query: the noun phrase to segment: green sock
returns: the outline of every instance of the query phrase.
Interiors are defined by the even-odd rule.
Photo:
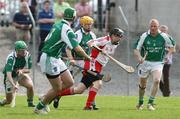
[[[153,104],[153,103],[155,99],[155,97],[150,96],[149,99],[148,104]]]
[[[39,110],[45,107],[45,106],[41,100],[37,105],[36,108]]]
[[[139,105],[142,105],[144,102],[143,98],[140,98],[139,101]]]

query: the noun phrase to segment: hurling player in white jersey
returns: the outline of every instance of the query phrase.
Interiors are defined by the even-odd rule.
[[[100,88],[101,88],[102,84],[102,80],[98,77],[88,73],[88,72],[85,71],[88,70],[90,70],[99,74],[101,73],[103,68],[107,63],[109,59],[109,58],[102,53],[98,50],[94,48],[93,47],[93,46],[97,46],[104,52],[111,55],[115,53],[114,52],[120,41],[123,35],[123,31],[122,30],[118,28],[115,28],[111,30],[108,36],[106,36],[93,40],[89,41],[89,44],[91,48],[92,46],[91,57],[94,59],[91,62],[86,60],[84,63],[83,67],[85,70],[84,72],[83,70],[83,76],[80,83],[75,87],[72,87],[68,89],[65,89],[63,92],[59,93],[59,96],[71,95],[78,94],[82,94],[86,89],[90,88],[90,89],[86,105],[84,108],[84,110],[91,110],[93,109],[92,104],[94,101],[97,93]]]

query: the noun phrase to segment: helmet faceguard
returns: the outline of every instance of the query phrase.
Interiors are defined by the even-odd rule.
[[[122,35],[123,37],[124,31],[118,28],[115,28],[111,30],[109,34],[110,36],[114,35],[120,37],[121,39]]]

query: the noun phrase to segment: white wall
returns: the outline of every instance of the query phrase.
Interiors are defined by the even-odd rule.
[[[110,0],[116,2],[116,7],[114,8],[112,8],[111,14],[116,16],[112,18],[113,23],[116,23],[115,27],[117,25],[124,29],[126,29],[126,27],[122,18],[121,14],[120,14],[118,6],[121,5],[124,12],[129,22],[130,27],[130,31],[135,32],[143,32],[147,30],[148,28],[148,24],[150,19],[155,18],[159,20],[160,24],[164,24],[168,26],[169,28],[170,35],[172,35],[179,43],[180,41],[180,12],[179,14],[180,6],[180,1],[178,0],[138,0],[139,4],[138,5],[138,12],[135,11],[135,0]]]

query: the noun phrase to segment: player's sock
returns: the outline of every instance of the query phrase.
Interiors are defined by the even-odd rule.
[[[69,88],[67,89],[66,89],[59,93],[58,94],[57,96],[61,96],[72,95],[74,94],[74,88]]]
[[[151,96],[149,98],[148,104],[153,104],[155,97]]]
[[[144,103],[144,99],[143,98],[139,98],[139,105],[142,105]]]
[[[89,92],[88,98],[86,103],[86,107],[90,107],[92,104],[94,100],[98,90],[96,88],[92,87]]]
[[[29,107],[34,107],[35,105],[33,103],[33,98],[29,98],[28,100],[27,98],[28,106]]]
[[[46,105],[42,103],[44,102],[40,101],[37,105],[36,108],[39,110],[43,109],[45,106]]]

